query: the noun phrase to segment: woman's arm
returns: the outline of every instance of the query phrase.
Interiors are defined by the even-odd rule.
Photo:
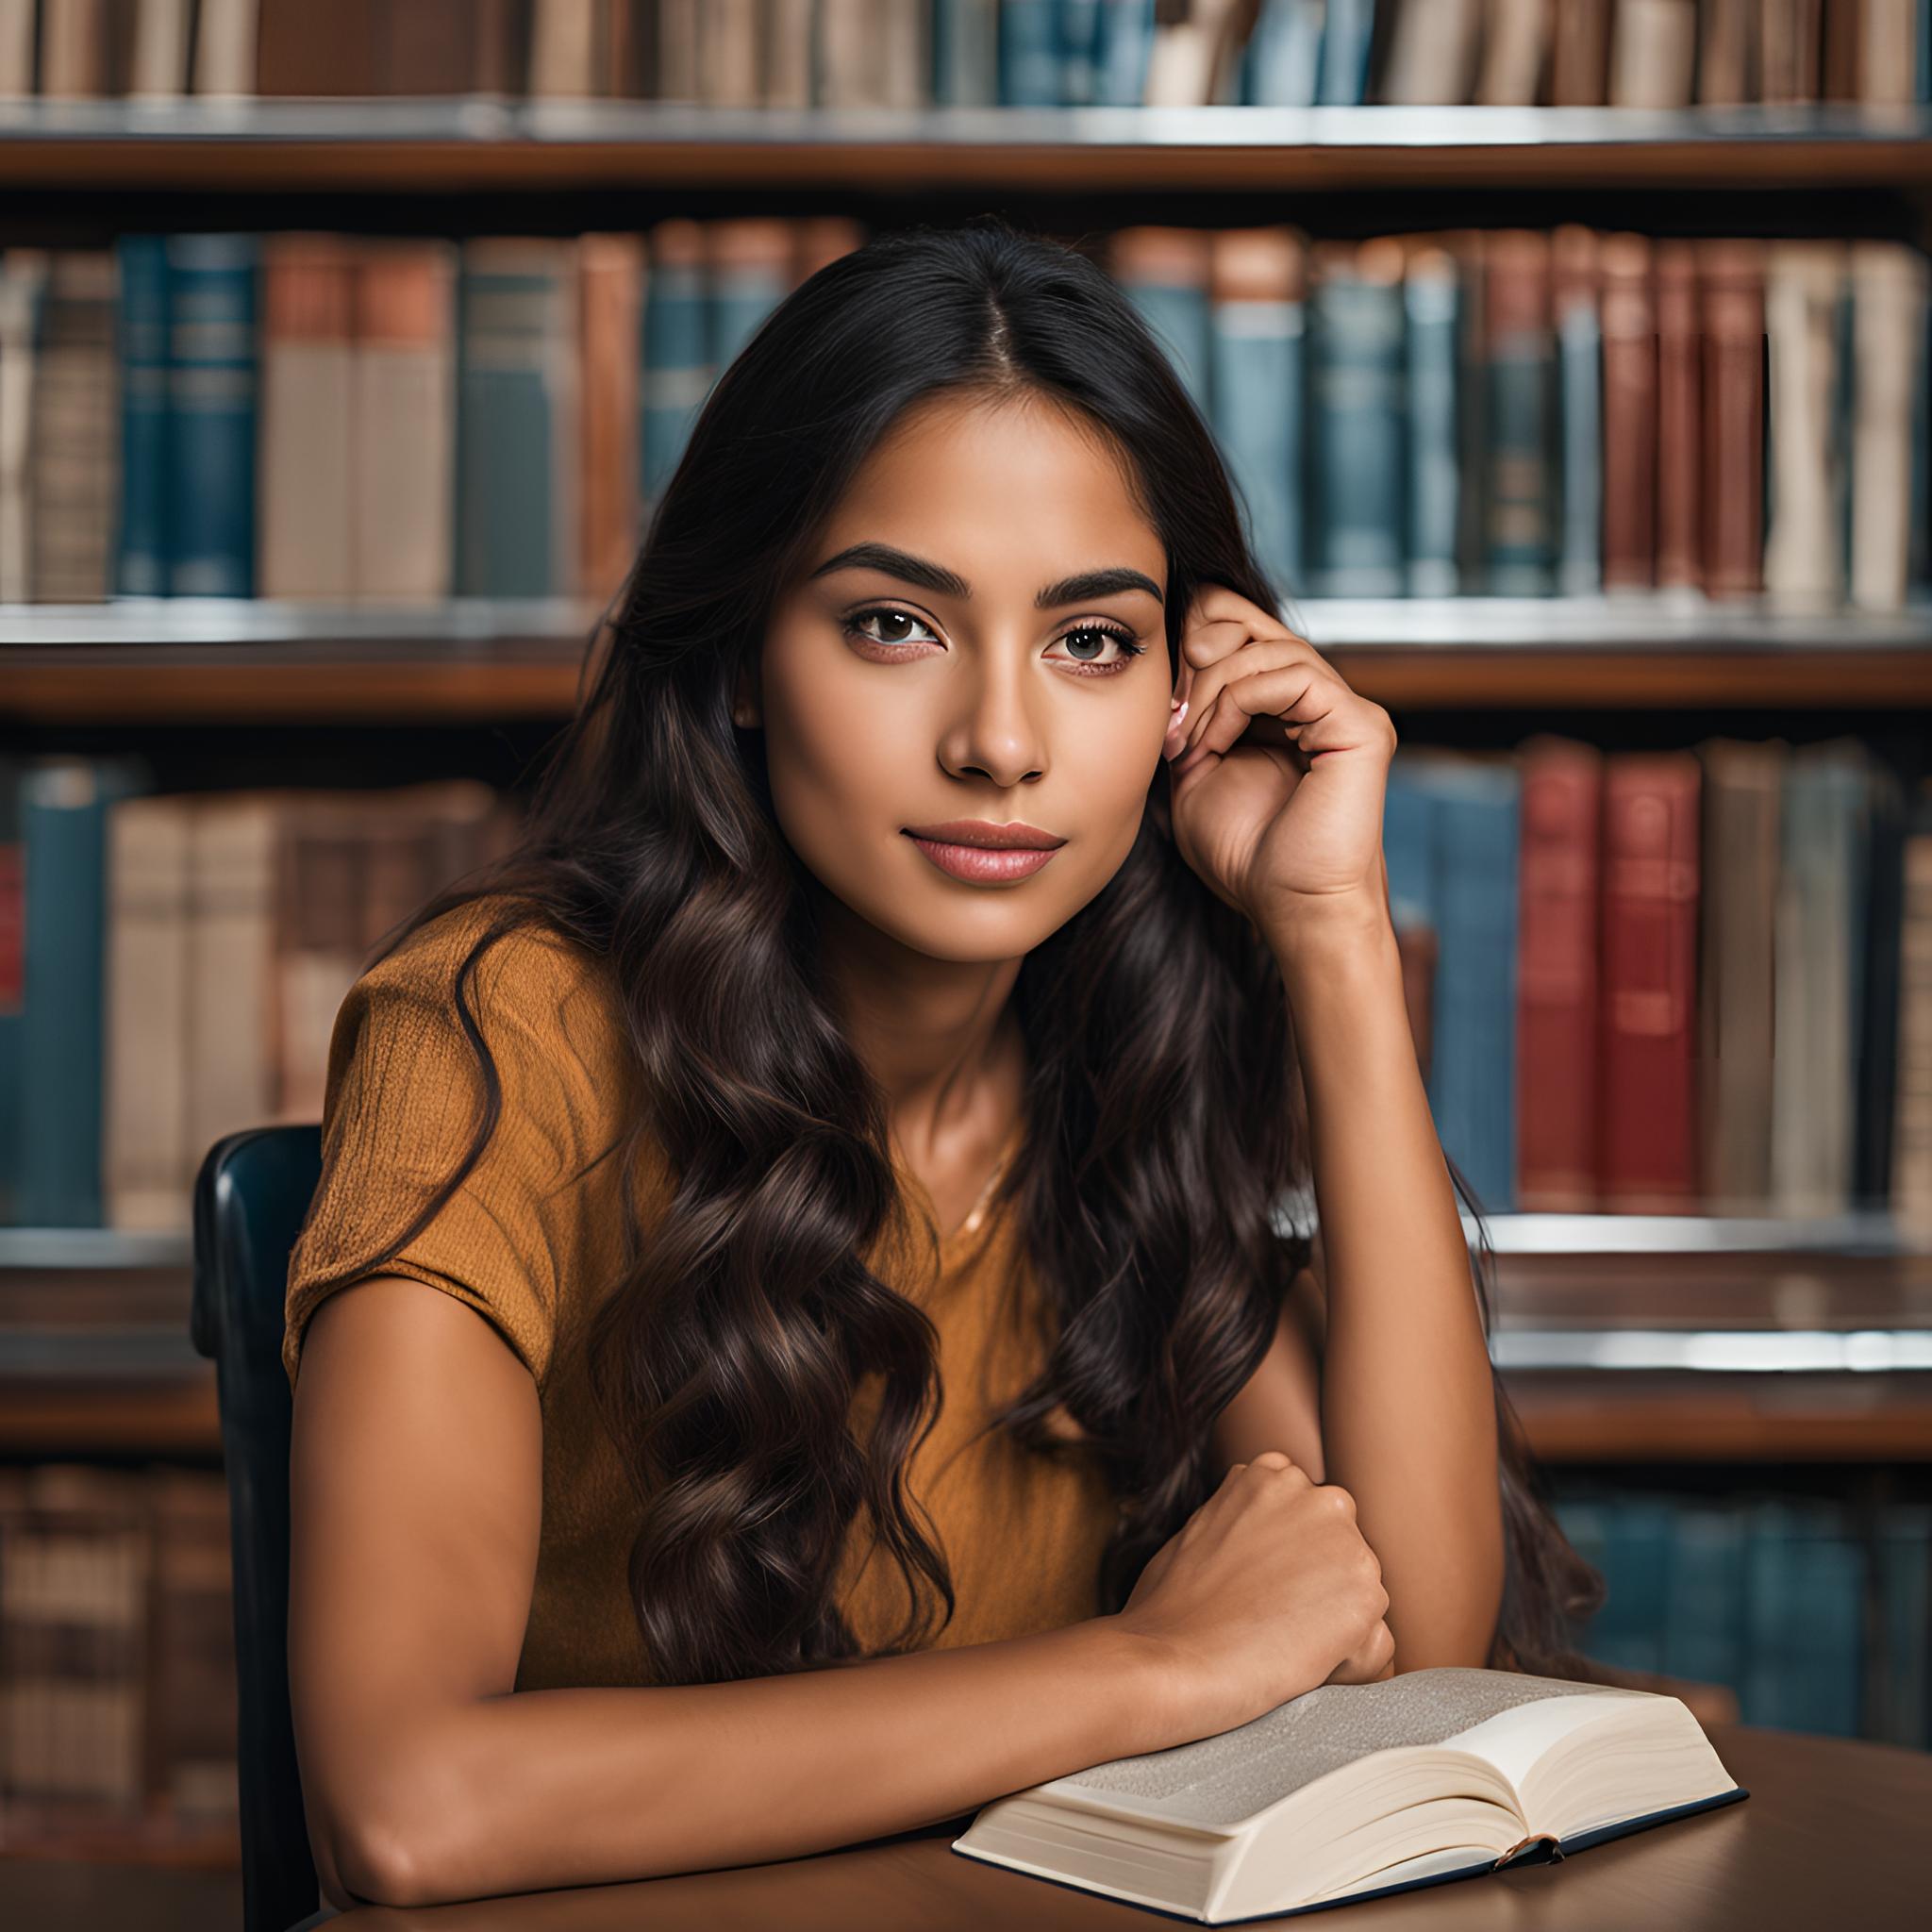
[[[1325,1324],[1320,1368],[1320,1474],[1355,1496],[1362,1532],[1383,1563],[1398,1669],[1485,1661],[1501,1601],[1504,1557],[1492,1377],[1455,1193],[1429,1109],[1404,1001],[1399,951],[1389,915],[1339,896],[1333,908],[1312,907],[1292,928],[1267,934],[1286,983],[1309,1114]],[[1278,1377],[1296,1362],[1280,1340]]]
[[[1387,1603],[1374,1560],[1352,1516],[1293,1472],[1256,1466],[1235,1473],[1155,1559],[1127,1611],[1024,1638],[722,1685],[514,1690],[536,1570],[541,1506],[541,1424],[534,1382],[507,1343],[478,1313],[419,1281],[377,1276],[333,1292],[311,1316],[299,1366],[291,1448],[291,1689],[308,1826],[327,1901],[419,1904],[790,1857],[958,1815],[1004,1792],[1120,1757],[1226,1729],[1310,1687],[1371,1642]]]

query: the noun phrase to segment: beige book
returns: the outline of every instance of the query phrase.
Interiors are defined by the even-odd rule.
[[[121,440],[119,359],[114,346],[119,265],[111,249],[57,249],[51,253],[34,375],[28,487],[31,495],[29,593],[36,602],[98,602],[110,595],[119,500]]]
[[[244,97],[256,94],[259,0],[199,0],[193,44],[193,90],[196,94],[220,97]]]
[[[192,1224],[191,1189],[197,1158],[189,1141],[188,1064],[190,878],[194,799],[185,794],[147,794],[116,800],[109,808],[108,830],[108,950],[105,977],[104,1194],[108,1224],[123,1230],[183,1231]]]
[[[355,593],[363,600],[407,604],[441,601],[451,593],[455,502],[456,354],[454,311],[458,259],[455,244],[435,238],[365,239],[361,244],[351,388],[353,434],[350,479],[351,539]]]
[[[1674,1695],[1520,1674],[1448,1666],[1416,1669],[1373,1684],[1323,1685],[1230,1730],[1165,1750],[1110,1761],[1001,1798],[983,1807],[953,1849],[992,1864],[1214,1924],[1491,1872],[1525,1855],[1564,1851],[1748,1797],[1724,1768],[1690,1708]]]
[[[1381,97],[1391,105],[1459,105],[1472,99],[1482,36],[1485,0],[1435,0],[1435,4],[1401,7],[1396,15]]]
[[[707,105],[741,108],[761,106],[763,95],[761,62],[761,18],[763,0],[707,0],[700,12],[698,51],[701,97]]]
[[[275,600],[347,599],[354,588],[351,510],[353,462],[353,310],[356,244],[354,237],[291,231],[265,236],[260,280],[263,315],[261,331],[258,567],[260,595]]]
[[[596,93],[596,0],[536,0],[530,29],[528,92],[532,97],[582,98]]]
[[[895,6],[886,5],[880,21],[882,104],[904,108],[925,107],[931,103],[931,74],[930,8],[924,6]]]
[[[14,246],[0,253],[0,603],[25,601],[30,596],[32,425],[38,325],[50,268],[50,254],[44,249]]]
[[[881,10],[884,0],[821,0],[819,19],[821,105],[831,108],[851,108],[882,105],[886,87],[884,65],[885,42]]]
[[[0,99],[30,97],[35,92],[35,43],[36,0],[0,0]]]
[[[1142,94],[1143,105],[1190,107],[1214,104],[1224,97],[1255,15],[1253,0],[1190,0],[1185,19],[1156,26]]]
[[[764,105],[774,108],[805,108],[812,106],[813,31],[815,0],[766,0],[765,28]]]
[[[1764,583],[1770,601],[1782,608],[1815,611],[1838,607],[1845,586],[1839,517],[1845,471],[1833,420],[1838,373],[1838,309],[1847,264],[1843,245],[1828,240],[1774,242],[1766,255],[1765,319],[1769,348],[1769,419],[1774,432],[1772,438],[1773,489],[1765,542]]]
[[[107,93],[108,9],[105,0],[42,0],[39,92],[51,98],[99,98]]]
[[[270,1121],[275,1102],[273,959],[277,876],[283,814],[294,807],[290,793],[265,791],[199,796],[191,841],[189,980],[189,1141],[196,1165],[221,1136]]]
[[[1609,104],[1618,107],[1666,108],[1685,107],[1691,103],[1697,40],[1696,0],[1619,0],[1614,19],[1609,80]]]
[[[187,92],[191,49],[192,0],[138,0],[127,92],[131,98],[177,98]]]
[[[1917,0],[1857,0],[1863,8],[1859,39],[1858,96],[1863,103],[1910,105],[1916,101],[1919,18]]]
[[[1550,0],[1488,0],[1481,67],[1474,99],[1482,105],[1534,106],[1542,96],[1551,48],[1552,13]]]
[[[1854,326],[1853,365],[1855,395],[1851,431],[1851,529],[1848,591],[1852,603],[1866,609],[1895,610],[1904,607],[1907,586],[1911,494],[1911,420],[1919,388],[1925,380],[1923,349],[1927,287],[1925,258],[1916,248],[1902,242],[1861,241],[1850,244]]]
[[[666,102],[695,103],[701,98],[699,49],[700,42],[700,0],[658,0],[657,10],[658,59],[656,98]]]

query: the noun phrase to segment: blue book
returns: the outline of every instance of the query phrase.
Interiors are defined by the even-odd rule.
[[[708,302],[711,369],[722,374],[771,312],[784,300],[792,284],[781,258],[754,258],[749,256],[741,259],[717,259],[710,268],[708,286]]]
[[[1400,750],[1392,759],[1384,789],[1383,839],[1392,920],[1398,930],[1436,926],[1433,802],[1428,787],[1416,775],[1416,756]]]
[[[1241,58],[1240,98],[1247,106],[1307,108],[1316,103],[1321,68],[1325,0],[1264,0]]]
[[[1405,389],[1407,354],[1403,288],[1399,278],[1364,275],[1328,257],[1311,275],[1308,291],[1307,542],[1308,591],[1317,596],[1397,596],[1406,589],[1406,482],[1408,455]]]
[[[23,771],[21,760],[0,753],[0,1225],[18,1224],[19,1165],[23,1124],[19,1108],[11,1097],[21,1091],[24,1023],[25,865],[22,837],[20,786]]]
[[[681,227],[674,250],[654,231],[641,321],[640,423],[641,489],[646,512],[655,508],[681,458],[691,428],[713,383],[707,282],[698,250],[686,247]]]
[[[564,498],[575,478],[561,455],[574,423],[575,331],[572,321],[575,288],[574,243],[542,239],[484,237],[461,244],[458,294],[457,543],[454,576],[458,595],[491,598],[542,598],[574,589],[575,559],[566,554]]]
[[[1410,262],[1405,280],[1408,472],[1407,493],[1407,589],[1415,596],[1449,596],[1460,589],[1457,546],[1460,509],[1460,468],[1458,451],[1460,392],[1458,346],[1461,325],[1460,280],[1455,258],[1445,251],[1434,250]]]
[[[1375,0],[1327,0],[1318,93],[1320,106],[1355,106],[1366,103],[1369,61],[1374,24]]]
[[[1856,1738],[1861,1734],[1864,1670],[1863,1614],[1866,1554],[1843,1503],[1808,1498],[1798,1513],[1785,1612],[1790,1625],[1784,1654],[1792,1676],[1785,1689],[1786,1723],[1792,1728],[1826,1735]]]
[[[1604,1506],[1604,1549],[1600,1563],[1608,1587],[1606,1601],[1588,1629],[1584,1649],[1587,1656],[1620,1669],[1654,1674],[1664,1669],[1665,1637],[1670,1594],[1674,1506],[1670,1499],[1632,1493],[1609,1497]]]
[[[1096,104],[1119,107],[1140,106],[1143,101],[1156,27],[1156,0],[1111,0],[1103,8],[1097,67]]]
[[[174,595],[251,597],[255,589],[256,463],[258,379],[258,239],[248,234],[177,234],[167,238],[168,396],[167,441],[169,591]]]
[[[1001,103],[1009,107],[1055,107],[1060,105],[1061,64],[1055,0],[1002,0],[1000,29]]]
[[[1057,37],[1060,72],[1059,90],[1062,105],[1090,106],[1100,100],[1105,46],[1102,17],[1107,9],[1106,0],[1057,0]]]
[[[1438,937],[1428,1098],[1441,1145],[1454,1158],[1485,1213],[1506,1211],[1515,1207],[1515,1120],[1518,895],[1521,778],[1513,763],[1442,757],[1417,768],[1432,795],[1434,898]]]
[[[1120,285],[1157,338],[1200,412],[1212,421],[1211,395],[1210,301],[1205,278],[1205,258],[1202,272],[1187,279],[1155,278],[1138,270],[1120,275]]]
[[[1878,1528],[1876,1553],[1884,1645],[1877,1738],[1919,1750],[1932,1749],[1932,1504],[1899,1502],[1888,1507]]]
[[[168,535],[168,252],[166,237],[156,233],[119,237],[114,245],[118,269],[117,353],[121,388],[122,465],[115,580],[116,594],[126,596],[167,595],[169,572]]]
[[[1786,1607],[1792,1578],[1794,1522],[1791,1505],[1777,1497],[1757,1497],[1744,1507],[1747,1525],[1745,1562],[1747,1585],[1743,1674],[1740,1699],[1740,1720],[1752,1724],[1789,1728],[1795,1700],[1790,1696],[1794,1635]]]
[[[932,97],[936,105],[984,108],[999,104],[999,0],[934,0],[932,22]]]
[[[1601,324],[1593,300],[1567,305],[1557,321],[1559,469],[1561,514],[1557,569],[1557,587],[1564,595],[1592,594],[1602,590],[1601,525],[1603,449]]]
[[[1686,1498],[1676,1505],[1672,1523],[1663,1636],[1663,1670],[1672,1675],[1740,1690],[1743,1674],[1746,1524],[1735,1504]]]
[[[1273,297],[1259,288],[1213,301],[1210,315],[1210,389],[1212,427],[1247,511],[1250,542],[1262,567],[1281,591],[1291,591],[1301,580],[1299,486],[1304,303],[1285,286]],[[1292,262],[1284,261],[1284,285]]]
[[[150,774],[141,759],[91,759],[52,757],[30,761],[21,773],[18,808],[24,858],[24,997],[21,1004],[17,1080],[6,1090],[5,1104],[15,1111],[12,1132],[17,1159],[14,1211],[21,1225],[98,1227],[105,1222],[102,1168],[108,820],[113,800],[149,789]]]

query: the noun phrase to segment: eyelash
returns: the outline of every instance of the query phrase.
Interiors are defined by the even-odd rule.
[[[1123,628],[1106,623],[1089,623],[1061,635],[1071,637],[1092,633],[1109,638],[1122,649],[1123,657],[1111,665],[1095,665],[1086,660],[1071,659],[1083,675],[1112,675],[1124,670],[1147,648],[1135,641],[1131,633]],[[925,621],[911,613],[882,606],[860,608],[842,621],[841,627],[847,636],[858,635],[865,641],[884,649],[894,649],[900,644],[917,641],[913,640],[886,641],[867,636],[858,628],[863,621],[874,615],[895,615],[923,625]]]

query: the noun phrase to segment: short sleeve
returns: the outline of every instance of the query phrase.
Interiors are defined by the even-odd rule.
[[[395,1254],[377,1260],[456,1171],[483,1116],[484,1074],[456,1006],[456,972],[487,924],[471,905],[431,923],[356,982],[335,1019],[325,1093],[322,1177],[289,1264],[282,1358],[292,1390],[307,1322],[328,1293],[375,1274],[405,1274],[446,1292],[490,1320],[542,1389],[570,1301],[610,1263],[609,1240],[619,1204],[613,1144],[622,1127],[622,1059],[602,977],[589,956],[551,931],[521,928],[491,944],[468,983],[468,1006],[497,1066],[502,1107],[483,1153],[452,1196]]]

